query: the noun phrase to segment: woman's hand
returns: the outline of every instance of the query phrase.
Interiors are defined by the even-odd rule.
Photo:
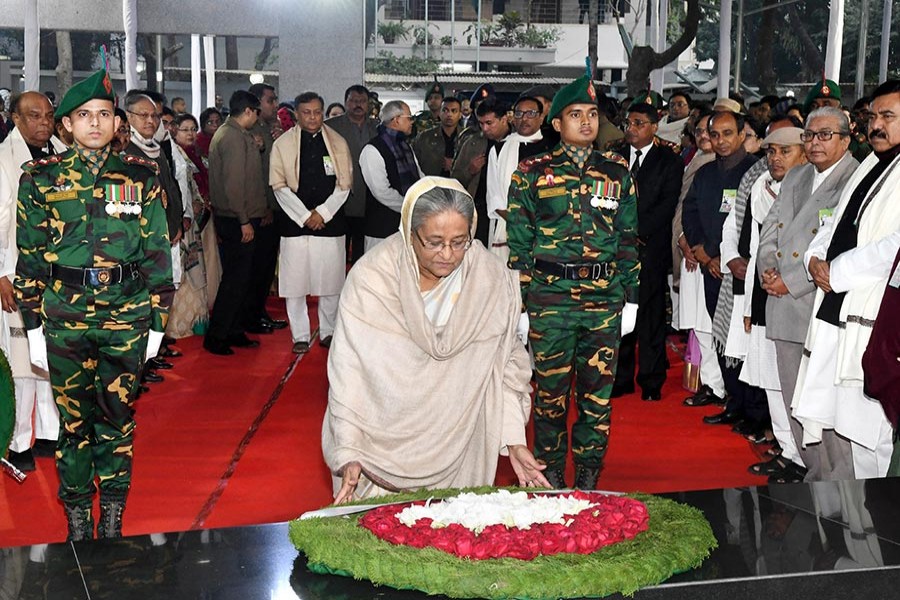
[[[334,499],[334,505],[347,503],[351,501],[358,485],[362,468],[359,462],[354,461],[345,465],[342,470],[342,485]]]
[[[513,445],[508,447],[510,461],[515,472],[518,478],[520,487],[535,487],[552,488],[542,472],[547,466],[539,463],[534,457],[531,451],[524,445]]]

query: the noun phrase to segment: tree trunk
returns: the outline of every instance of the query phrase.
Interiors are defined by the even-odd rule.
[[[774,44],[776,20],[776,8],[762,11],[762,19],[759,32],[757,58],[756,64],[760,94],[771,94],[775,92],[776,77],[774,71]],[[763,8],[771,7],[776,4],[776,0],[763,0]]]
[[[276,38],[266,37],[264,41],[264,45],[261,51],[256,58],[255,70],[259,71],[264,70],[268,61],[274,46],[273,42]]]
[[[237,40],[236,36],[225,36],[225,47],[226,69],[238,69],[239,67]]]
[[[592,79],[599,80],[599,75],[597,67],[598,63],[598,7],[596,2],[591,2],[588,14],[588,23],[589,27],[588,36],[588,53],[590,61],[590,70]]]
[[[800,40],[802,48],[802,53],[801,57],[805,68],[804,72],[800,74],[800,80],[820,80],[824,67],[824,59],[819,49],[813,41],[806,28],[802,19],[796,9],[796,5],[789,5],[787,8],[791,27],[795,30]]]
[[[151,91],[158,91],[158,83],[156,77],[156,73],[159,68],[155,48],[155,36],[147,34],[138,34],[138,53],[144,58],[145,64],[145,77],[147,85],[147,89]]]
[[[59,30],[55,33],[58,59],[56,68],[57,86],[57,97],[61,100],[72,85],[73,60],[71,40],[69,31],[63,31]]]
[[[684,50],[688,48],[696,36],[699,24],[700,14],[699,0],[687,0],[688,4],[685,18],[682,24],[683,29],[680,37],[663,52],[658,53],[649,45],[635,46],[629,61],[628,69],[626,75],[628,94],[634,96],[649,88],[649,79],[651,71],[664,66],[676,59]]]

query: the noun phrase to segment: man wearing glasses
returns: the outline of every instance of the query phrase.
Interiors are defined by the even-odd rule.
[[[766,303],[766,337],[774,341],[778,363],[778,374],[785,406],[789,417],[806,336],[811,318],[816,285],[808,278],[803,255],[824,221],[830,221],[842,190],[859,164],[848,151],[849,141],[849,123],[841,109],[828,107],[811,112],[801,137],[808,163],[794,169],[785,176],[777,200],[762,224],[757,263],[760,280],[769,297]],[[844,479],[853,477],[848,458],[849,443],[830,431],[823,434],[822,443],[803,447],[802,426],[796,418],[790,418],[792,438],[810,480],[822,480],[822,467],[831,464],[831,475]],[[792,459],[784,443],[786,460]],[[821,452],[827,456],[820,460]]]
[[[543,136],[542,128],[544,105],[538,98],[524,95],[519,97],[513,107],[515,131],[507,136],[500,147],[494,146],[489,149],[488,156],[486,191],[487,212],[489,219],[489,249],[506,261],[509,254],[507,244],[506,223],[508,195],[512,174],[522,160],[548,152],[556,144],[551,144]]]
[[[667,106],[668,112],[659,122],[659,126],[657,135],[661,138],[675,145],[680,146],[685,127],[691,108],[691,100],[689,95],[684,92],[675,92],[670,97]]]
[[[587,74],[560,90],[554,98],[548,117],[562,140],[553,150],[522,162],[512,176],[507,219],[510,268],[519,271],[524,306],[528,314],[538,390],[534,400],[535,456],[547,465],[545,476],[554,488],[566,488],[565,471],[568,449],[567,408],[574,378],[578,416],[572,431],[572,449],[575,468],[575,487],[594,490],[603,465],[611,421],[610,399],[616,367],[620,330],[627,335],[634,327],[638,295],[637,212],[635,191],[627,165],[616,155],[605,155],[593,149],[599,122],[597,94]]]
[[[369,250],[388,237],[398,231],[400,223],[400,211],[406,191],[423,176],[408,140],[413,130],[413,118],[409,107],[405,102],[394,100],[386,103],[380,112],[381,122],[378,128],[378,133],[360,152],[360,166],[367,188],[365,252]]]
[[[671,260],[671,226],[680,192],[683,167],[680,157],[658,140],[658,113],[652,106],[636,102],[630,107],[625,124],[625,144],[616,150],[627,160],[636,184],[639,228],[638,247],[641,266],[638,317],[636,331],[622,339],[615,385],[613,389],[612,398],[634,392],[635,362],[635,346],[639,341],[640,348],[637,381],[642,389],[642,400],[660,401],[662,385],[665,381],[668,364],[666,357],[666,295],[668,291],[667,276]]]
[[[831,218],[821,224],[804,257],[809,276],[818,288],[813,306],[813,317],[806,337],[794,403],[794,414],[803,424],[804,443],[818,442],[824,430],[831,429],[851,441],[853,474],[855,478],[885,477],[891,459],[894,431],[880,403],[867,396],[863,386],[862,354],[866,350],[886,285],[900,286],[900,277],[892,277],[891,268],[900,244],[900,205],[896,202],[900,188],[900,80],[893,79],[881,84],[873,93],[869,121],[869,137],[873,151],[853,174],[843,189]],[[810,129],[805,132],[805,137],[829,138],[829,131]],[[831,135],[850,136],[847,125]]]
[[[209,173],[210,199],[214,209],[215,227],[219,237],[222,268],[222,277],[203,347],[212,354],[227,355],[233,354],[232,346],[250,348],[258,346],[259,342],[246,337],[243,318],[246,311],[254,261],[255,243],[255,232],[268,211],[259,149],[250,132],[260,113],[260,100],[248,91],[236,90],[229,100],[230,113],[228,119],[215,133],[209,150]]]

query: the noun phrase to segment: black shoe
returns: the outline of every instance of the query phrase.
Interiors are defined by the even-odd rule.
[[[752,436],[754,437],[759,433],[763,431],[762,427],[758,422],[744,419],[739,421],[732,426],[732,431],[742,436]]]
[[[543,474],[550,484],[555,489],[567,489],[567,485],[565,481],[564,470],[562,469],[546,469]]]
[[[101,500],[100,505],[100,515],[97,526],[97,535],[98,539],[122,538],[122,516],[125,508],[124,501],[107,501]]]
[[[184,354],[176,349],[168,346],[163,346],[160,350],[158,356],[166,358],[180,357]]]
[[[300,341],[294,343],[292,347],[292,352],[295,354],[304,354],[309,352],[310,349],[309,342]]]
[[[164,370],[171,370],[173,367],[172,363],[170,363],[159,357],[154,357],[156,358],[151,358],[148,362],[148,366],[153,369]]]
[[[33,453],[31,449],[27,449],[27,450],[20,452],[9,451],[7,458],[7,460],[22,472],[28,472],[35,471],[36,467]]]
[[[610,398],[616,398],[621,397],[628,394],[634,393],[635,389],[634,385],[633,384],[629,385],[624,385],[622,386],[614,385],[610,394]]]
[[[740,420],[740,416],[738,413],[725,410],[719,413],[712,415],[703,417],[703,422],[712,425],[730,425],[736,423]]]
[[[67,541],[80,541],[93,539],[94,535],[94,524],[90,507],[85,508],[68,505],[63,505],[67,519],[68,531]]]
[[[233,355],[234,353],[227,342],[207,337],[204,340],[203,345],[204,349],[211,353],[218,355]]]
[[[319,345],[325,348],[330,348],[332,341],[332,336],[330,335],[323,338],[320,338],[319,343]]]
[[[795,483],[802,483],[804,480],[808,470],[804,467],[793,462],[789,462],[782,471],[770,474],[768,478],[768,483],[772,484]]]
[[[649,401],[661,401],[661,391],[657,390],[644,390],[642,393],[642,400]]]
[[[148,369],[143,372],[142,382],[157,383],[164,382],[165,378],[154,371],[149,369]]]
[[[57,440],[40,439],[36,439],[32,448],[33,456],[45,458],[49,457],[54,457],[56,452],[57,444]]]
[[[724,399],[715,395],[710,387],[703,385],[695,394],[686,398],[682,403],[686,406],[694,407],[697,406],[705,406],[711,404],[724,404]]]
[[[600,467],[592,468],[576,465],[575,476],[575,481],[574,488],[581,490],[595,490],[600,472]]]
[[[274,329],[263,321],[258,321],[248,325],[243,328],[247,333],[258,334],[272,334]]]
[[[288,322],[285,320],[273,319],[267,316],[261,319],[261,323],[262,323],[275,330],[279,330],[284,329],[288,326]]]
[[[228,345],[241,348],[255,348],[260,345],[258,341],[249,339],[245,334],[239,334],[228,337]]]

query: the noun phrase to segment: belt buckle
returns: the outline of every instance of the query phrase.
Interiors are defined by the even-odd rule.
[[[586,265],[582,265],[577,269],[578,279],[588,279],[591,274],[592,268]]]
[[[96,276],[97,280],[100,284],[106,285],[110,282],[111,276],[111,271],[108,269],[99,269]]]

